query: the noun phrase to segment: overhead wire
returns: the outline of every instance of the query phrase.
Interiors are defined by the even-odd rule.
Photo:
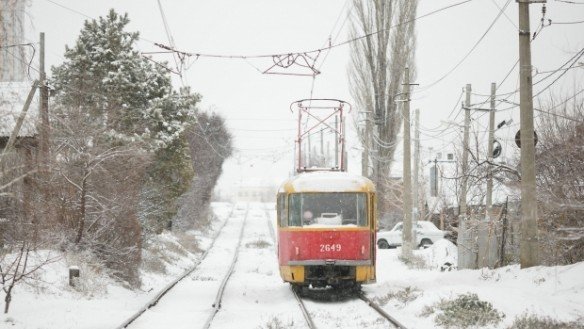
[[[427,90],[428,89],[442,81],[446,78],[464,63],[464,62],[473,52],[484,39],[504,12],[508,6],[511,2],[511,0],[507,0],[504,6],[500,9],[498,13],[490,24],[486,30],[470,49],[451,69],[438,79],[434,81],[423,87],[421,87],[419,91]]]
[[[559,22],[553,21],[552,24],[556,25],[558,24],[563,25],[567,25],[580,24],[584,23],[584,20],[580,21],[564,22]]]
[[[162,20],[166,35],[169,43],[172,48],[175,48],[174,37],[173,39],[172,33],[169,26],[160,0],[157,0],[159,11],[161,15]],[[176,66],[176,69],[179,75],[182,85],[185,86],[185,83],[183,79],[182,71],[181,66],[183,65],[179,65],[179,59],[177,53],[172,52],[172,56]]]
[[[540,82],[561,70],[565,64],[566,66],[571,60],[572,62],[568,68],[569,69],[573,67],[577,62],[584,54],[584,48],[583,48],[567,62],[560,67],[561,68],[551,73],[543,79],[537,82],[536,84]],[[534,98],[538,96],[548,89],[554,84],[568,72],[568,70],[563,70],[563,72],[550,83],[536,94],[532,97]]]
[[[31,69],[35,71],[40,74],[40,70],[32,65],[36,52],[35,44],[34,42],[30,42],[28,43],[16,44],[10,45],[0,46],[0,49],[5,47],[4,51],[12,57],[18,61],[26,65],[27,69],[27,75],[30,80],[34,80],[31,75],[30,71]],[[8,49],[12,48],[21,47],[23,46],[27,46],[31,47],[33,51],[29,61],[27,62],[22,58],[11,51]]]
[[[337,43],[331,44],[324,47],[303,51],[282,52],[269,54],[254,54],[244,55],[232,54],[234,55],[223,54],[205,53],[193,51],[187,52],[174,49],[169,49],[169,51],[179,52],[186,55],[200,57],[231,59],[241,59],[264,58],[271,58],[279,56],[285,56],[299,54],[309,54],[316,53],[346,45],[377,34],[385,32],[389,29],[404,25],[409,24],[415,21],[464,4],[475,0],[464,0],[451,5],[445,6],[430,12],[391,26],[387,29],[381,29]],[[164,45],[156,44],[160,47]]]

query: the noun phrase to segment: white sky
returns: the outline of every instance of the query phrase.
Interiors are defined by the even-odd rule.
[[[419,108],[421,112],[422,147],[447,150],[444,146],[458,140],[457,128],[442,131],[441,121],[457,119],[461,123],[458,101],[465,83],[472,83],[474,93],[489,94],[491,82],[500,82],[518,58],[517,26],[517,3],[512,0],[501,17],[468,58],[451,74],[430,88],[423,88],[442,77],[456,65],[482,36],[508,0],[475,0],[417,21],[417,78],[421,91],[413,95],[412,109]],[[288,109],[291,102],[310,96],[313,79],[309,77],[261,75],[256,68],[263,70],[271,66],[271,59],[248,60],[198,58],[186,72],[185,82],[204,97],[200,109],[216,111],[224,115],[234,135],[237,154],[226,163],[220,185],[225,192],[236,182],[267,182],[276,184],[286,178],[293,166],[294,115]],[[351,6],[351,0],[289,1],[263,0],[213,0],[161,0],[177,49],[192,52],[233,55],[249,55],[293,52],[317,49],[327,44],[329,36],[338,43],[347,39],[347,11]],[[38,41],[38,32],[44,31],[46,35],[48,66],[57,65],[63,61],[64,44],[73,44],[85,19],[105,15],[110,8],[129,13],[130,29],[139,31],[142,39],[137,48],[143,52],[160,50],[152,42],[169,44],[156,0],[102,0],[98,1],[64,0],[32,0],[27,10],[27,40]],[[584,24],[553,24],[543,29],[532,45],[532,62],[539,72],[557,69],[584,46]],[[324,63],[318,62],[322,73],[315,78],[313,97],[339,98],[352,102],[347,81],[349,46],[341,46],[330,51]],[[555,22],[584,21],[584,5],[549,0],[546,17]],[[564,94],[582,90],[584,69],[577,68],[570,71],[549,89]],[[510,139],[518,129],[518,108],[497,113],[497,122],[514,117],[514,125],[497,132],[509,156],[516,150]],[[420,0],[418,16],[458,2],[454,0]],[[353,137],[346,143],[350,151],[349,170],[360,172],[359,142]],[[517,86],[517,68],[499,89],[503,93],[515,90]],[[541,19],[541,4],[531,5],[531,28],[534,32]],[[477,129],[482,132],[488,125],[488,116],[475,112]],[[401,149],[396,155],[396,173],[401,172]],[[553,76],[534,88],[534,94],[553,80]],[[155,59],[173,61],[169,55],[157,55]],[[473,95],[472,104],[487,98]],[[518,103],[518,93],[508,99]],[[545,75],[535,76],[535,81]],[[504,103],[498,108],[508,108]],[[479,137],[486,141],[486,135]]]

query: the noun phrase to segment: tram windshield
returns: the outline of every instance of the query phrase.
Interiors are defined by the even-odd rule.
[[[359,226],[364,227],[368,225],[367,216],[367,199],[365,193],[335,192],[337,193],[294,193],[289,196],[289,203],[288,226],[307,226],[316,227],[345,226]]]

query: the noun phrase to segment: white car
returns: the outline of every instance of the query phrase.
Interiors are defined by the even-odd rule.
[[[417,221],[415,232],[416,240],[416,245],[422,247],[426,247],[432,244],[436,241],[444,238],[446,233],[446,232],[439,229],[431,222],[427,221]],[[402,245],[402,235],[403,223],[399,222],[389,231],[381,231],[377,232],[377,244],[379,249],[385,249],[400,246]]]

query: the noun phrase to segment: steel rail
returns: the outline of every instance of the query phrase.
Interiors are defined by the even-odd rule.
[[[235,209],[235,204],[221,226],[217,231],[213,237],[211,243],[207,249],[195,263],[192,267],[187,270],[177,278],[171,282],[160,291],[149,301],[139,310],[130,317],[119,326],[115,329],[121,329],[126,328],[137,319],[142,315],[149,309],[157,305],[161,298],[173,288],[181,281],[193,272],[207,256],[212,247],[228,221],[232,216]]]
[[[311,329],[315,329],[317,328],[314,323],[304,303],[295,290],[294,290],[291,285],[290,288],[295,297],[305,319],[309,328]]]
[[[383,310],[380,306],[367,297],[366,297],[364,293],[360,293],[359,298],[365,302],[365,303],[376,311],[383,317],[386,319],[393,325],[397,328],[402,329],[408,329],[396,319]]]
[[[248,204],[245,216],[240,232],[237,246],[234,252],[234,255],[232,259],[231,264],[228,271],[224,277],[220,286],[214,302],[212,305],[213,309],[209,317],[202,328],[206,329],[210,328],[210,327],[215,315],[220,311],[223,294],[228,281],[234,271],[235,265],[237,261],[245,227],[246,222],[248,218],[249,212],[249,204]]]
[[[317,329],[304,303],[300,297],[294,289],[290,285],[290,288],[305,319],[309,329]],[[272,239],[274,246],[276,246],[276,241],[275,230],[268,211],[266,208],[266,212],[267,224],[271,239]],[[274,248],[274,250],[277,254],[277,248]]]

